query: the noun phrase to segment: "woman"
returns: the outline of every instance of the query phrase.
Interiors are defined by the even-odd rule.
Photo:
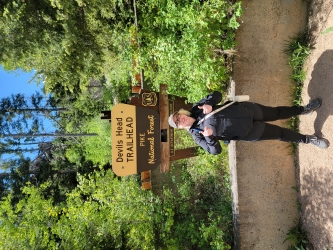
[[[228,141],[233,140],[253,141],[270,140],[281,140],[281,141],[311,144],[323,149],[329,147],[329,141],[323,138],[319,138],[314,135],[303,135],[292,130],[265,122],[290,118],[293,116],[310,114],[321,106],[321,99],[313,99],[308,105],[299,107],[295,106],[289,107],[284,106],[274,107],[269,107],[251,102],[237,102],[216,113],[199,123],[206,115],[222,106],[223,105],[216,105],[222,101],[222,94],[218,92],[213,92],[193,106],[192,110],[188,111],[182,109],[169,116],[169,123],[171,127],[182,129],[187,129],[191,134],[196,143],[211,154],[220,154],[222,150],[219,141],[220,140]]]

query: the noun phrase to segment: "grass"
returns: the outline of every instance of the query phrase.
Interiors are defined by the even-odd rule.
[[[299,34],[296,38],[293,39],[285,51],[289,56],[289,64],[292,69],[292,73],[291,78],[295,84],[292,90],[293,102],[294,105],[301,106],[302,104],[302,96],[303,84],[306,76],[306,72],[304,70],[304,64],[310,53],[310,47],[307,32],[304,32]],[[297,132],[299,131],[299,117],[292,117],[288,122],[288,126],[292,129]],[[299,144],[293,143],[293,153],[297,148]]]
[[[288,247],[288,250],[305,250],[307,245],[309,244],[306,234],[306,231],[302,228],[301,223],[297,223],[299,224],[292,228],[288,231],[287,237],[284,241],[284,242],[289,241],[291,241],[292,245]]]
[[[292,91],[294,105],[301,106],[302,104],[302,94],[304,81],[306,76],[306,72],[304,70],[304,65],[310,53],[310,47],[309,40],[307,32],[303,32],[293,39],[288,47],[285,52],[289,55],[289,64],[292,69],[292,73],[291,78],[295,84]],[[306,249],[306,247],[309,243],[306,231],[302,227],[300,220],[297,225],[289,230],[286,238],[283,242],[289,241],[291,244],[287,250],[299,250]],[[288,122],[288,126],[295,131],[299,132],[299,126],[300,122],[299,117],[292,117]],[[295,152],[299,144],[293,143],[293,152]]]
[[[310,46],[308,40],[307,32],[303,32],[293,39],[293,40],[285,52],[290,55],[289,60],[289,64],[292,68],[292,72],[291,79],[296,83],[293,90],[294,100],[294,104],[300,106],[302,102],[301,93],[302,95],[303,83],[307,74],[304,70],[304,64],[306,60],[310,53]]]

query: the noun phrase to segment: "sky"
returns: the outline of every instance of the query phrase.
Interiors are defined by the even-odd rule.
[[[0,98],[7,97],[13,94],[21,93],[25,95],[29,96],[37,91],[41,91],[42,86],[36,87],[38,86],[34,83],[32,83],[28,84],[29,80],[31,80],[31,79],[34,74],[33,72],[27,73],[22,71],[6,72],[0,64]],[[27,154],[27,156],[33,159],[34,159],[34,155]],[[4,160],[11,157],[3,156]],[[50,126],[51,127],[52,126],[48,124],[48,126]]]
[[[19,93],[23,93],[27,95],[31,95],[33,93],[40,90],[41,86],[39,87],[34,83],[27,84],[32,77],[34,72],[29,73],[18,71],[11,72],[9,73],[4,70],[2,66],[0,66],[0,90],[1,88],[0,94],[0,98],[7,97],[11,95],[12,94]]]

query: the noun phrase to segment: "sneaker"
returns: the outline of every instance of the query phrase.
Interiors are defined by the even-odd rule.
[[[330,144],[328,140],[323,138],[318,138],[317,136],[313,135],[308,135],[306,136],[306,140],[307,142],[305,143],[309,143],[318,147],[324,149],[328,148]]]
[[[321,105],[322,104],[322,100],[318,98],[312,100],[305,106],[304,107],[304,111],[300,114],[303,115],[308,115],[312,114],[314,110],[318,109]]]

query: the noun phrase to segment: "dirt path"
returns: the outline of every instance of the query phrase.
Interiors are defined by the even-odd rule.
[[[290,79],[291,69],[288,65],[288,57],[283,51],[289,44],[292,38],[306,29],[307,22],[311,33],[311,42],[313,46],[305,68],[307,74],[302,95],[303,104],[307,104],[309,100],[318,97],[322,98],[323,104],[321,108],[310,116],[301,116],[300,132],[307,134],[314,134],[321,135],[330,140],[331,146],[326,150],[322,150],[311,145],[300,144],[296,158],[298,163],[295,169],[294,159],[285,143],[277,141],[258,142],[254,144],[243,142],[231,143],[229,152],[234,152],[230,159],[233,195],[233,203],[237,249],[259,249],[287,249],[288,243],[283,243],[289,230],[296,225],[300,215],[303,226],[306,230],[313,249],[318,250],[333,249],[333,115],[333,0],[312,0],[308,1],[294,0],[243,0],[242,5],[245,11],[241,19],[242,24],[236,35],[237,45],[237,53],[234,70],[235,94],[249,94],[252,101],[272,106],[287,105],[292,104],[291,89],[293,84]],[[301,205],[301,213],[297,208],[297,194]],[[298,195],[293,189],[297,184],[300,188]],[[281,121],[280,125],[286,125]]]
[[[235,143],[235,149],[234,162],[236,162],[235,173],[237,177],[231,180],[237,182],[237,196],[233,195],[234,214],[236,230],[239,236],[235,241],[238,245],[234,249],[249,250],[261,250],[265,249],[284,250],[288,248],[289,242],[284,242],[290,229],[296,225],[299,218],[297,208],[297,193],[292,187],[296,187],[294,158],[291,152],[290,143],[276,141],[244,142],[240,141]],[[290,92],[293,84],[290,78],[292,71],[288,64],[288,56],[284,52],[290,40],[306,28],[307,20],[307,5],[305,1],[297,0],[242,0],[244,11],[241,20],[241,25],[236,35],[237,44],[234,68],[235,94],[239,95],[244,94],[250,95],[250,100],[264,105],[271,106],[291,105],[292,99]],[[275,123],[286,127],[285,121],[279,121]]]
[[[333,31],[322,34],[329,29],[333,29],[333,0],[313,0],[309,7],[309,27],[311,31],[311,39],[314,47],[307,61],[305,69],[307,74],[302,97],[305,104],[311,99],[318,97],[322,98],[323,102],[322,107],[310,116],[301,116],[300,132],[310,134],[315,133],[328,139],[331,143],[330,149],[322,150],[304,145],[300,145],[298,153],[299,165],[298,174],[300,189],[300,199],[302,211],[301,215],[303,226],[307,231],[309,239],[314,250],[333,249],[333,136],[332,132],[333,118]]]

